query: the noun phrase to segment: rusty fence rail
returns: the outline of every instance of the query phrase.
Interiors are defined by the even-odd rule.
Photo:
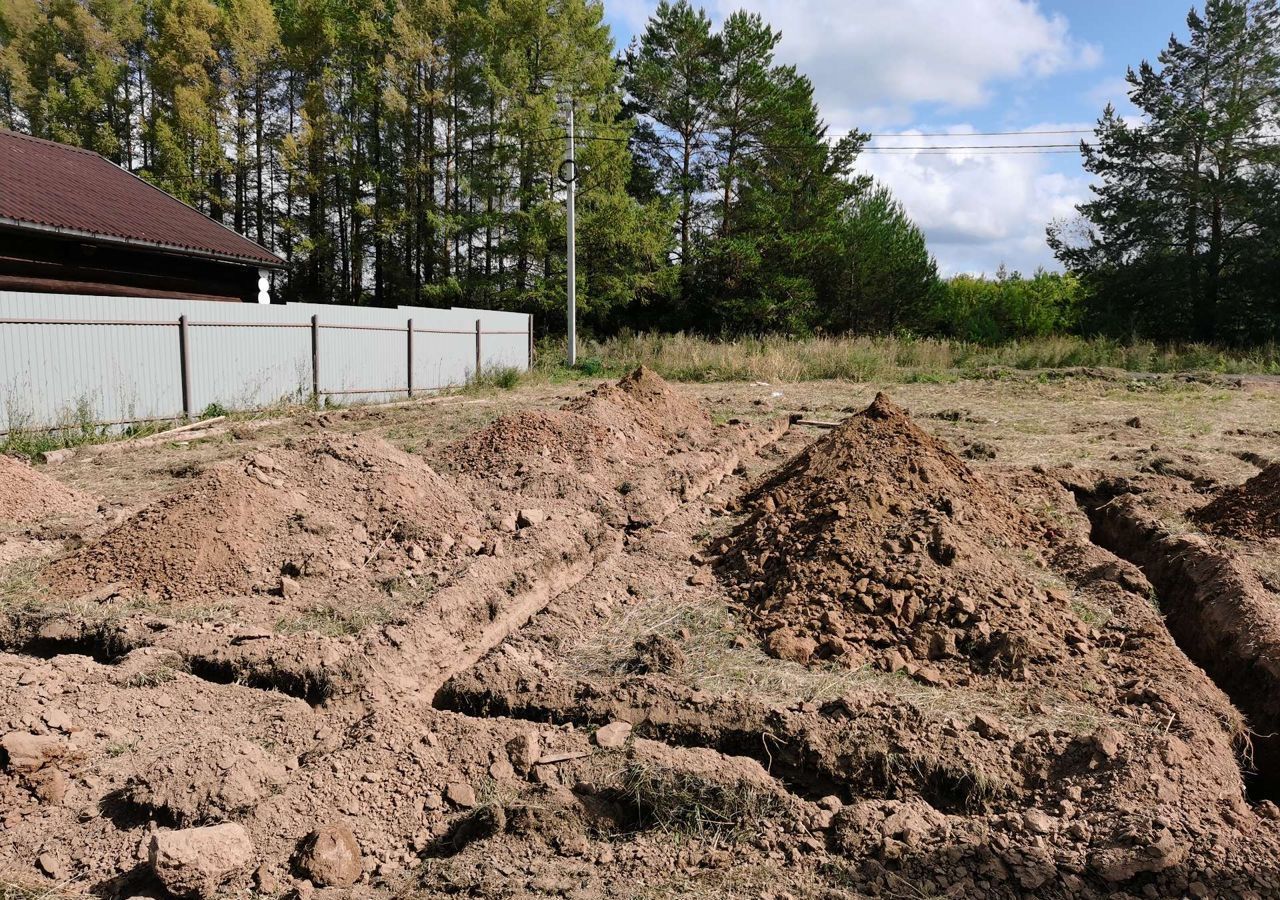
[[[411,308],[379,309],[308,304],[260,306],[146,298],[89,297],[0,291],[0,435],[14,430],[79,425],[117,425],[168,418],[193,417],[214,406],[238,409],[260,408],[282,402],[379,400],[398,393],[411,398],[421,393],[464,384],[480,374],[508,367],[527,371],[533,360],[532,316],[491,310]]]

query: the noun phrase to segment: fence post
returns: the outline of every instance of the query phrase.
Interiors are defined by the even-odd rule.
[[[178,322],[182,407],[184,419],[192,419],[192,413],[190,364],[188,322],[186,314],[184,314],[179,316]]]
[[[527,370],[532,370],[534,366],[534,358],[535,352],[533,328],[533,317],[530,313],[527,318],[528,355],[527,358]]]
[[[414,396],[413,377],[414,353],[414,323],[411,317],[407,322],[407,340],[406,344],[407,348],[407,395],[411,400]]]
[[[475,375],[475,380],[479,381],[482,371],[482,319],[477,319],[475,325],[475,352],[476,356]]]
[[[310,322],[312,378],[312,404],[319,406],[319,386],[320,382],[319,367],[319,330],[318,315],[312,314]]]

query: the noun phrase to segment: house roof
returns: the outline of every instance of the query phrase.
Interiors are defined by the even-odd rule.
[[[0,129],[0,225],[24,230],[50,232],[98,243],[125,245],[265,267],[281,267],[284,261],[278,256],[93,152]]]

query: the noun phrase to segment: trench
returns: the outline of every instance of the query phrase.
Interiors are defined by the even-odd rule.
[[[43,620],[9,621],[0,640],[0,651],[43,660],[65,655],[88,657],[100,665],[113,666],[131,651],[154,645],[133,639],[113,628],[68,627],[64,633],[53,636],[41,632]],[[259,690],[278,692],[304,701],[315,708],[321,706],[334,696],[336,687],[324,671],[297,671],[230,660],[182,653],[185,669],[189,674],[211,684],[240,685]]]
[[[462,677],[447,682],[435,695],[433,707],[475,718],[507,717],[536,723],[591,728],[619,719],[633,723],[633,735],[685,749],[709,749],[725,755],[753,759],[789,793],[811,803],[833,794],[847,802],[874,797],[897,800],[913,795],[943,813],[969,812],[985,808],[995,798],[963,773],[917,762],[904,771],[891,750],[865,747],[832,752],[831,744],[839,738],[840,722],[821,719],[815,724],[789,720],[785,713],[749,705],[700,704],[696,709],[669,702],[611,699],[581,685],[560,684],[532,694],[516,694],[482,686],[479,678]],[[659,691],[653,695],[656,700],[671,700]]]
[[[1240,749],[1241,769],[1249,799],[1280,801],[1280,597],[1268,591],[1244,564],[1195,535],[1175,534],[1131,503],[1125,503],[1126,493],[1101,491],[1088,493],[1075,489],[1076,501],[1091,520],[1091,541],[1139,568],[1151,583],[1166,626],[1177,647],[1217,685],[1248,721],[1251,738]]]

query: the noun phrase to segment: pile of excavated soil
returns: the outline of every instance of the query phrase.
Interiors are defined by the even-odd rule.
[[[622,524],[649,492],[667,493],[681,490],[679,467],[666,462],[673,453],[708,450],[717,435],[709,415],[695,402],[683,397],[657,375],[643,366],[615,383],[606,383],[555,411],[525,411],[504,416],[444,449],[441,460],[454,472],[479,478],[501,490],[527,496],[565,500],[603,513]],[[657,465],[670,469],[658,476],[651,470]]]
[[[1208,530],[1243,539],[1264,540],[1280,537],[1280,463],[1274,463],[1241,485],[1226,490],[1216,498],[1191,515]]]
[[[595,469],[608,457],[617,458],[628,442],[627,434],[597,422],[583,414],[561,411],[523,411],[499,417],[494,422],[451,445],[446,451],[448,462],[459,469],[494,474],[523,474],[534,464],[564,467]]]
[[[448,463],[459,470],[490,475],[543,476],[556,472],[599,474],[623,466],[640,464],[661,456],[681,443],[704,441],[710,436],[711,417],[697,404],[679,395],[659,376],[643,366],[613,384],[606,383],[556,411],[524,411],[499,417],[493,423],[452,444],[443,454]]]
[[[476,544],[479,516],[470,503],[422,461],[374,437],[309,438],[210,469],[181,491],[147,507],[93,543],[51,565],[48,576],[55,586],[82,593],[107,585],[122,585],[164,600],[230,597],[266,592],[305,595],[340,588],[344,596],[379,579],[421,572],[436,562]]]
[[[87,513],[94,509],[95,503],[83,494],[68,487],[19,459],[10,456],[0,455],[0,526],[6,523],[27,524],[49,519]]]
[[[647,367],[641,366],[614,384],[603,384],[583,397],[566,405],[565,410],[584,414],[596,421],[629,433],[639,430],[671,443],[704,441],[709,435],[712,425],[709,414],[698,404],[682,396],[663,379]]]
[[[927,683],[941,683],[974,671],[1022,678],[1030,666],[1051,666],[1063,660],[1072,642],[1085,643],[1085,629],[1071,613],[1067,593],[1045,586],[1039,569],[1045,528],[972,470],[945,444],[919,429],[906,413],[880,394],[866,411],[851,417],[777,471],[748,498],[751,514],[731,540],[721,564],[773,655],[805,662],[826,657],[855,668],[869,662],[891,672],[905,668]]]

